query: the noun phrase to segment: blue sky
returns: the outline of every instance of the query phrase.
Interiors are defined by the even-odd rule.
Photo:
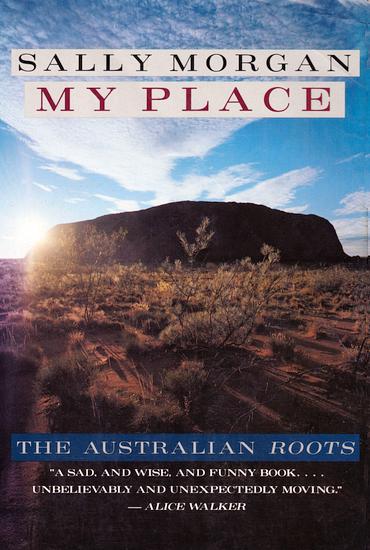
[[[111,212],[134,210],[176,200],[208,200],[253,202],[290,211],[319,214],[332,221],[348,253],[366,255],[366,221],[370,198],[367,172],[370,160],[367,119],[366,30],[370,8],[366,0],[288,0],[252,1],[216,0],[180,1],[168,0],[124,1],[0,0],[0,73],[1,83],[0,108],[0,257],[19,257],[26,253],[38,232],[55,224],[94,217]],[[23,115],[23,79],[10,76],[10,48],[126,48],[361,49],[361,78],[346,79],[347,115],[345,119],[262,119],[251,122],[243,120],[177,119],[103,119],[26,119]]]

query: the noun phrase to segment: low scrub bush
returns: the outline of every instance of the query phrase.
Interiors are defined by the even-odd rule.
[[[289,361],[293,360],[295,356],[295,343],[293,339],[288,335],[284,333],[276,333],[272,335],[271,342],[271,347],[274,354],[275,355],[284,360]]]
[[[97,304],[103,300],[107,289],[112,282],[109,271],[115,264],[117,254],[126,235],[126,231],[119,231],[109,234],[99,230],[94,225],[88,225],[81,230],[66,228],[60,231],[49,243],[49,249],[45,251],[45,257],[42,262],[29,262],[28,284],[29,290],[36,296],[50,296],[55,302],[55,296],[63,296],[67,291],[71,297],[83,310],[83,318],[86,324],[93,320],[97,310]],[[56,317],[66,312],[59,305],[55,312]]]
[[[175,369],[167,371],[163,380],[163,390],[175,397],[185,414],[195,423],[199,423],[204,415],[209,404],[209,400],[211,389],[208,377],[208,373],[204,367],[203,363],[196,361],[183,361],[180,366]]]
[[[278,290],[282,275],[281,270],[273,268],[279,259],[279,252],[265,245],[262,249],[263,260],[254,264],[248,258],[231,265],[222,265],[212,273],[199,269],[184,269],[180,261],[172,265],[168,261],[162,266],[164,279],[167,283],[166,294],[167,311],[171,323],[161,334],[162,340],[168,344],[187,349],[212,348],[221,348],[229,346],[240,346],[246,343],[253,329],[256,319]]]
[[[89,389],[97,373],[97,365],[81,351],[75,351],[59,359],[43,371],[40,383],[41,394],[56,398],[56,401],[52,400],[47,412],[51,429],[56,431],[62,430],[64,426],[78,430],[77,428],[86,429],[86,421],[92,416],[92,400],[89,393]]]
[[[47,368],[44,372],[42,380],[42,392],[47,395],[54,395],[58,397],[62,403],[68,403],[77,399],[84,392],[88,390],[97,373],[97,365],[84,355],[86,354],[76,352],[58,360],[51,366]]]
[[[132,425],[135,431],[140,432],[152,432],[156,433],[167,432],[185,432],[190,429],[187,418],[184,416],[183,411],[177,402],[169,397],[158,393],[153,395],[151,399],[139,400],[137,403],[133,420]]]

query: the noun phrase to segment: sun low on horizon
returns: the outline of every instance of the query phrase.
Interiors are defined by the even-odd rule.
[[[23,219],[17,221],[14,243],[15,256],[20,257],[26,256],[32,249],[35,246],[44,240],[50,225],[43,218],[36,216],[28,216]]]

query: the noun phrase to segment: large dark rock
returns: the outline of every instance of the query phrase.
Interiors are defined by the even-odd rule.
[[[57,226],[50,231],[51,236],[58,235],[62,227],[71,227],[78,233],[89,223],[108,233],[124,228],[128,232],[118,258],[124,262],[136,262],[140,260],[146,264],[156,264],[168,257],[172,260],[185,257],[175,232],[180,230],[185,233],[189,241],[193,241],[195,230],[204,216],[209,217],[215,234],[209,247],[201,259],[211,262],[228,262],[248,256],[255,260],[260,258],[260,249],[265,242],[280,250],[282,260],[289,262],[338,262],[347,259],[335,230],[328,220],[318,216],[289,213],[250,203],[228,203],[183,201],[159,206],[139,211],[106,215],[93,220]],[[47,249],[50,245],[45,244],[34,251],[36,255],[47,253]],[[50,239],[50,243],[57,242],[57,239]]]

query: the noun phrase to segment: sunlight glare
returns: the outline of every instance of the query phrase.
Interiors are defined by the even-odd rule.
[[[32,248],[44,238],[48,228],[45,222],[39,218],[29,217],[22,220],[17,224],[18,228],[17,233],[17,239],[19,247],[27,254]]]

